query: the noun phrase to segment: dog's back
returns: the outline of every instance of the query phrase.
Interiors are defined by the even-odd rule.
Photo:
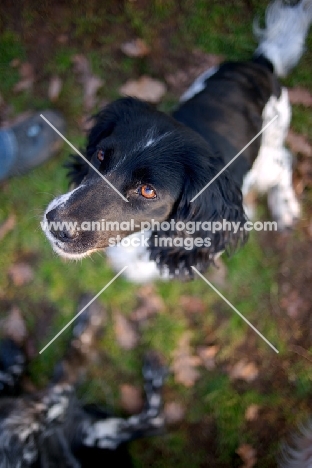
[[[227,62],[223,64],[208,78],[203,81],[203,90],[191,96],[192,88],[184,95],[182,105],[172,114],[175,118],[200,134],[215,151],[223,155],[225,164],[229,163],[241,149],[259,133],[263,125],[262,113],[265,106],[272,95],[278,98],[281,92],[281,88],[269,62],[261,57],[247,62]],[[242,186],[244,176],[250,169],[259,151],[261,139],[257,137],[246,149],[242,157],[233,162],[230,168],[231,174],[239,186]],[[185,101],[185,95],[190,97]]]
[[[265,107],[281,99],[282,88],[278,79],[287,75],[300,59],[304,50],[305,39],[312,19],[312,0],[291,1],[277,0],[266,9],[266,28],[262,30],[254,24],[254,32],[259,40],[259,44],[251,60],[244,62],[227,62],[203,73],[181,97],[181,106],[172,114],[175,118],[200,134],[218,152],[223,155],[225,164],[231,161],[240,150],[258,134],[267,122],[265,115]],[[246,148],[241,158],[231,164],[231,173],[241,187],[244,175],[249,171],[259,152],[261,144],[261,138],[257,138]],[[283,98],[285,102],[282,107],[282,111],[290,113],[288,102]],[[284,127],[289,126],[290,114],[288,119],[284,119]]]

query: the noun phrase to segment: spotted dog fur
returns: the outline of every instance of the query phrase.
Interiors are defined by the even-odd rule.
[[[164,421],[161,412],[162,406],[161,391],[165,375],[165,371],[154,354],[150,354],[146,357],[143,368],[146,401],[142,412],[129,418],[115,417],[108,410],[92,405],[84,405],[75,395],[75,384],[80,380],[86,365],[89,360],[102,327],[104,314],[102,308],[94,301],[76,321],[71,341],[63,360],[56,366],[51,384],[47,389],[28,395],[21,391],[20,381],[26,369],[26,360],[22,349],[11,340],[7,338],[2,341],[0,349],[0,468],[17,468],[90,467],[94,468],[119,464],[124,467],[132,467],[132,462],[125,443],[137,438],[158,434],[164,428]],[[90,301],[87,297],[81,305]]]

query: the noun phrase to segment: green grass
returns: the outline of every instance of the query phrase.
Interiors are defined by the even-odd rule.
[[[26,55],[25,50],[21,42],[16,34],[13,31],[7,30],[1,35],[0,44],[0,59],[1,81],[1,91],[4,96],[11,91],[13,86],[17,83],[19,75],[17,69],[11,66],[11,62],[15,59],[24,60]]]

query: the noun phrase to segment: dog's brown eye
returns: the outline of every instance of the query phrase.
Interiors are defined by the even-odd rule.
[[[100,148],[97,152],[97,158],[99,161],[103,161],[104,159],[104,155],[105,157],[104,151],[101,149]]]
[[[151,186],[147,185],[141,185],[143,186],[139,187],[139,192],[144,198],[151,199],[156,198],[156,192]]]

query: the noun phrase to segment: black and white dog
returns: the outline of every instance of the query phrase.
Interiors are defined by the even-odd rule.
[[[96,171],[78,157],[73,164],[71,174],[76,186],[74,190],[53,200],[44,214],[44,230],[56,253],[66,258],[79,259],[96,250],[105,248],[116,269],[128,264],[126,272],[129,279],[140,281],[157,276],[159,270],[165,277],[192,276],[192,265],[203,272],[223,251],[232,252],[246,240],[245,222],[247,218],[243,205],[243,198],[252,190],[267,194],[269,208],[280,229],[290,228],[301,213],[292,185],[292,155],[285,147],[285,139],[290,122],[291,112],[286,89],[279,84],[278,77],[283,77],[297,64],[303,52],[305,39],[312,19],[312,0],[276,0],[267,8],[265,29],[254,28],[260,42],[251,60],[244,62],[226,62],[200,76],[182,97],[179,107],[169,116],[141,101],[131,98],[120,99],[110,104],[97,115],[96,122],[90,133],[85,153],[87,159],[111,185],[104,181]],[[110,248],[112,239],[122,239],[132,234],[132,240],[141,236],[139,232],[144,225],[152,220],[158,224],[149,231],[144,232],[145,242]],[[83,221],[104,222],[114,227],[95,230],[85,230],[80,227]],[[215,230],[212,225],[223,225],[224,221],[239,226],[237,230],[226,228]],[[181,223],[192,223],[192,230],[180,230]],[[226,167],[245,146],[244,152]],[[71,226],[50,224],[72,222]],[[262,135],[253,139],[263,129]],[[120,228],[122,221],[126,227]]]
[[[164,429],[164,419],[161,412],[162,408],[161,390],[166,372],[155,355],[150,354],[146,357],[143,369],[144,385],[146,396],[146,403],[141,413],[125,418],[117,417],[105,409],[95,405],[84,405],[75,394],[75,386],[90,357],[103,321],[103,309],[94,301],[76,321],[71,342],[64,359],[56,366],[53,381],[49,387],[39,392],[27,393],[23,392],[20,382],[26,367],[26,358],[22,348],[11,339],[7,337],[0,342],[0,468],[66,468],[117,466],[129,467],[133,466],[125,443],[138,438],[159,434]]]

